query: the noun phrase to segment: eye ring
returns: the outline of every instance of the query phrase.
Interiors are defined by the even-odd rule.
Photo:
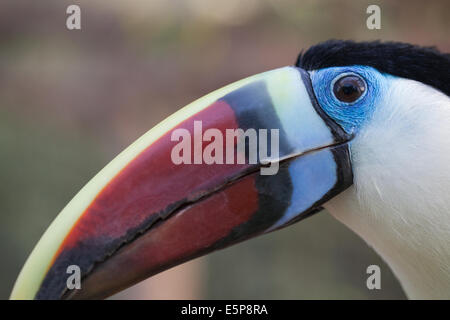
[[[346,105],[351,105],[362,99],[366,95],[367,91],[367,84],[365,79],[358,74],[351,72],[345,72],[347,73],[342,73],[335,77],[331,83],[330,89],[333,94],[334,98],[340,102]]]

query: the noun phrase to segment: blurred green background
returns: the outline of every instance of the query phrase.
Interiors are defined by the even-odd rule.
[[[2,0],[0,9],[0,299],[6,299],[26,258],[48,225],[63,207],[89,179],[130,143],[164,118],[193,100],[228,83],[259,72],[294,63],[299,52],[318,42],[332,38],[360,40],[383,39],[435,46],[449,52],[450,1],[320,1],[240,0],[212,1],[203,0],[63,1]],[[203,298],[298,299],[311,298],[392,299],[405,297],[391,271],[365,243],[326,213],[323,212],[296,225],[213,254],[176,268],[116,296],[116,298]],[[81,6],[82,31],[70,31],[65,28],[66,8],[70,3]],[[382,290],[369,291],[366,287],[366,267],[377,263],[382,269]],[[381,30],[368,30],[366,8],[370,3],[381,6]]]

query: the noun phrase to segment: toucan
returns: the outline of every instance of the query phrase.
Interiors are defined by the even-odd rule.
[[[395,42],[329,40],[313,46],[300,54],[295,64],[254,75],[226,86],[191,103],[157,125],[122,152],[85,185],[57,216],[38,242],[21,271],[11,294],[11,299],[98,299],[105,298],[159,272],[208,253],[290,225],[325,209],[362,238],[385,260],[398,278],[408,297],[414,299],[450,299],[450,55],[433,48]],[[249,130],[266,135],[276,143],[251,147]],[[68,269],[74,266],[80,271],[80,289],[67,286]],[[257,155],[257,161],[248,161],[250,152],[263,150],[267,156]],[[222,140],[231,129],[239,133],[229,141]],[[271,174],[264,174],[263,169],[276,166]],[[317,229],[317,241],[327,236]],[[240,262],[229,261],[230,268]]]

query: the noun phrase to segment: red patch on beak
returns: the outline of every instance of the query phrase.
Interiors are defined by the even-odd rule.
[[[179,200],[188,198],[212,186],[219,184],[232,175],[248,165],[208,165],[204,164],[186,165],[175,165],[171,159],[171,150],[177,142],[171,141],[171,130],[146,149],[133,160],[104,188],[81,216],[68,235],[61,246],[58,253],[65,249],[73,248],[78,242],[91,238],[100,239],[105,236],[109,238],[115,238],[125,235],[128,230],[138,227],[151,215],[158,213]],[[225,130],[237,128],[237,123],[232,109],[223,101],[218,101],[174,128],[183,128],[189,130],[193,136],[193,126],[194,120],[200,120],[205,128],[210,127],[220,129],[225,136]]]
[[[236,227],[248,221],[258,208],[258,195],[255,185],[254,177],[257,173],[241,179],[238,183],[231,185],[226,189],[183,209],[150,230],[132,242],[124,246],[106,261],[97,266],[94,273],[84,279],[82,289],[73,292],[71,298],[92,299],[104,298],[113,293],[123,289],[150,276],[183,262],[207,253],[219,248],[233,244],[228,242],[221,247],[220,240],[225,238]]]

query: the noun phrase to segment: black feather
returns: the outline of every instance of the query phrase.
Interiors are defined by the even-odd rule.
[[[300,53],[296,65],[306,70],[314,70],[323,68],[339,66],[362,65],[373,67],[379,71],[396,76],[415,80],[431,86],[450,96],[450,54],[439,52],[435,47],[422,47],[405,43],[395,42],[382,42],[378,41],[366,42],[360,42],[337,40],[330,40],[311,47],[304,53]]]

